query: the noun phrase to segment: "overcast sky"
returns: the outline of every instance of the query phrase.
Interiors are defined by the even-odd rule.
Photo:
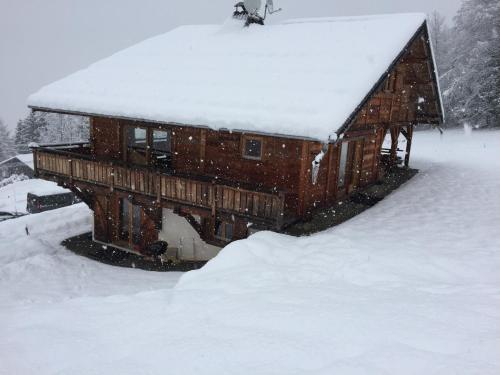
[[[0,117],[13,129],[18,119],[27,113],[26,104],[27,96],[46,84],[63,77],[117,51],[144,39],[170,30],[181,24],[221,23],[231,14],[235,0],[26,0],[0,0]],[[418,11],[428,13],[437,10],[451,20],[462,0],[275,0],[275,6],[284,8],[283,12],[272,17],[274,22],[287,18],[368,14]]]

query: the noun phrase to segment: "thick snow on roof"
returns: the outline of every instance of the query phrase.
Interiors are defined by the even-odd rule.
[[[43,88],[28,99],[30,107],[166,122],[269,133],[325,139],[338,130],[384,73],[425,20],[424,14],[394,14],[390,15],[294,20],[275,25],[243,27],[241,22],[232,20],[223,25],[185,26],[145,41],[92,65],[88,68]]]
[[[15,157],[18,159],[22,162],[28,166],[32,169],[34,169],[34,158],[32,153],[27,153],[29,154],[19,154]]]
[[[19,154],[15,156],[0,162],[0,165],[16,159],[25,164],[29,167],[29,168],[34,169],[34,163],[33,154],[31,153],[27,154]]]

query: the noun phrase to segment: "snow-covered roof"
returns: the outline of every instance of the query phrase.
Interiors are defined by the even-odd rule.
[[[34,163],[33,154],[31,153],[27,154],[19,154],[15,156],[0,162],[0,165],[11,161],[15,159],[19,160],[21,162],[26,165],[30,168],[34,170]]]
[[[293,20],[274,25],[243,27],[241,22],[230,20],[223,25],[184,26],[162,35],[147,40],[120,52],[68,77],[47,86],[29,97],[29,107],[80,113],[203,126],[322,139],[326,139],[340,128],[397,57],[425,20],[425,14],[393,14],[387,15]]]

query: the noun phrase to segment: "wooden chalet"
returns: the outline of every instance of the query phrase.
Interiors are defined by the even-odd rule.
[[[33,110],[83,115],[90,117],[91,135],[89,143],[34,148],[35,175],[71,189],[94,211],[94,240],[129,251],[150,255],[152,248],[162,241],[182,250],[184,258],[209,259],[224,245],[260,230],[282,231],[292,223],[308,219],[317,208],[332,206],[357,190],[377,182],[384,174],[383,162],[397,165],[401,136],[405,139],[402,167],[409,165],[414,128],[420,124],[440,124],[444,119],[425,15],[401,15],[301,20],[274,26],[254,26],[244,30],[233,30],[234,26],[182,28],[140,44],[47,87],[30,97],[29,104]],[[384,150],[383,141],[390,138],[390,148]]]

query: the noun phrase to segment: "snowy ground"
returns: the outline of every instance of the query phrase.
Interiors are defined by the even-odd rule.
[[[0,223],[0,374],[269,374],[500,374],[500,131],[475,133],[449,132],[442,138],[436,132],[416,133],[413,163],[422,173],[378,205],[341,226],[313,236],[299,239],[271,233],[260,233],[247,240],[232,244],[202,270],[185,274],[173,288],[180,274],[160,274],[109,267],[68,253],[57,245],[62,238],[89,229],[88,209],[81,205]],[[32,236],[24,235],[24,225],[30,225]]]

